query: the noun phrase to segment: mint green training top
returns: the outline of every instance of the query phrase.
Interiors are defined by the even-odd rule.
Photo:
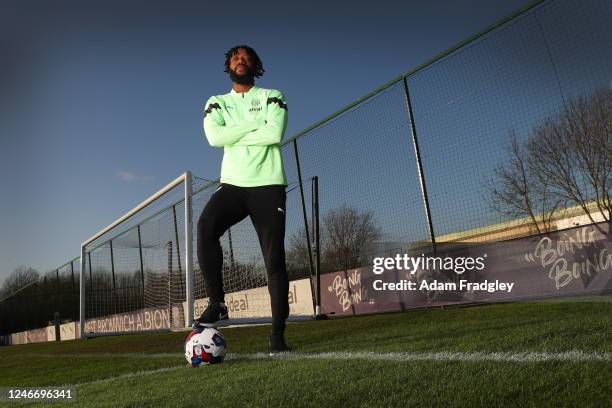
[[[221,182],[246,187],[270,185],[287,185],[280,148],[280,144],[287,126],[287,106],[286,99],[280,91],[253,86],[247,93],[239,93],[233,90],[227,94],[213,96],[206,102],[203,123],[206,138],[211,146],[225,148],[221,169]]]

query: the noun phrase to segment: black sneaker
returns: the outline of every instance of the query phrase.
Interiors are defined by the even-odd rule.
[[[284,334],[269,334],[269,352],[270,356],[274,356],[275,354],[288,352],[291,351],[285,342]]]
[[[194,321],[193,326],[194,329],[205,327],[215,327],[217,321],[228,319],[228,310],[226,306],[223,306],[219,303],[215,303],[209,302],[209,304],[199,318]]]

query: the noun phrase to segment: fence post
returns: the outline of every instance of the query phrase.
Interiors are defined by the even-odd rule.
[[[418,142],[414,119],[413,111],[407,81],[407,77],[404,76],[402,80],[404,88],[404,94],[408,117],[411,135],[413,143],[419,179],[425,213],[428,225],[428,229],[433,251],[435,255],[437,248],[429,202],[426,186],[425,179],[421,157]]]
[[[316,285],[316,295],[315,318],[317,320],[327,319],[327,315],[321,313],[320,266],[320,257],[321,253],[320,246],[320,233],[319,210],[319,199],[318,176],[314,176],[312,179],[312,205],[313,233],[315,261]]]
[[[115,271],[114,256],[113,245],[113,241],[109,239],[110,247],[111,264],[112,278],[113,287],[112,296],[112,313],[118,313],[117,300],[116,284]]]
[[[171,296],[172,291],[173,271],[173,241],[167,241],[166,245],[168,257],[167,261],[168,275],[168,302],[169,322],[171,328],[172,326],[173,319],[172,312],[172,294]]]
[[[143,261],[142,250],[142,245],[141,232],[141,228],[139,224],[137,228],[138,232],[139,252],[140,269],[141,273],[142,291],[142,308],[144,308],[145,302],[145,294],[144,273]]]
[[[93,288],[94,290],[93,281],[92,271],[91,256],[91,252],[87,252],[89,270],[90,280],[90,288],[93,295]]]
[[[186,295],[185,326],[189,326],[193,322],[194,306],[193,273],[192,245],[192,176],[190,171],[185,172],[185,215],[184,219],[185,225],[185,257],[186,291]]]
[[[310,276],[314,276],[314,270],[312,249],[310,239],[309,228],[306,209],[305,202],[304,192],[302,179],[300,162],[297,144],[297,139],[293,140],[295,158],[296,162],[301,201],[302,211],[307,244],[308,257],[309,261]]]
[[[73,259],[70,263],[71,267],[71,285],[72,293],[74,294],[75,285],[74,284],[74,261]]]
[[[228,237],[229,254],[230,258],[230,262],[231,270],[232,274],[234,274],[236,270],[235,263],[235,259],[234,254],[232,237],[231,232],[231,227],[229,227],[227,231]]]
[[[80,261],[79,280],[79,338],[83,338],[85,334],[85,294],[86,290],[85,283],[85,270],[86,254],[85,247],[83,244],[81,247]],[[91,261],[89,257],[90,282],[92,281],[91,276]]]
[[[173,209],[174,228],[175,232],[176,248],[177,266],[179,273],[179,275],[182,275],[182,268],[180,250],[180,244],[178,232],[177,218],[176,209],[176,204],[172,207]],[[183,285],[179,283],[180,295],[182,299],[183,291]]]
[[[56,343],[59,343],[61,340],[60,321],[60,316],[59,312],[55,312],[54,315],[55,336],[55,338]]]

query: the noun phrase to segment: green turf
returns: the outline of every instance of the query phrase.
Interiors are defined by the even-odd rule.
[[[266,351],[268,326],[222,329],[231,351],[239,356],[220,365],[193,369],[187,366],[181,351],[186,333],[163,333],[5,347],[0,348],[0,387],[76,384],[77,402],[69,406],[408,406],[612,406],[612,363],[605,361],[552,361],[530,362],[472,361],[391,361],[308,359],[286,360],[240,358],[240,355]],[[338,351],[355,352],[561,352],[612,353],[612,302],[567,302],[533,302],[395,313],[289,324],[287,331],[288,342],[296,351],[307,354]]]

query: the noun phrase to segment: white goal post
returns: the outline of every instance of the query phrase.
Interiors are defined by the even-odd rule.
[[[193,320],[206,308],[207,298],[202,272],[195,256],[197,244],[197,225],[193,215],[199,216],[220,182],[200,178],[187,171],[80,245],[80,337],[89,337],[157,331],[183,330],[191,326]],[[250,219],[246,219],[231,227],[220,239],[223,253],[222,277],[226,295],[225,300],[230,310],[230,324],[270,322],[271,314],[266,272],[259,241]],[[309,277],[290,283],[289,299],[291,320],[299,320],[313,316],[312,293]],[[297,204],[297,197],[293,196],[293,202]]]
[[[184,308],[183,326],[188,326],[193,319],[194,292],[193,287],[193,230],[191,197],[192,199],[192,176],[190,172],[186,171],[153,195],[135,207],[123,216],[81,244],[80,259],[80,337],[89,337],[103,334],[98,331],[87,331],[87,302],[91,303],[91,297],[95,294],[94,281],[94,272],[92,266],[92,252],[99,248],[109,244],[111,259],[111,269],[113,284],[111,291],[116,291],[115,263],[112,243],[114,238],[120,237],[121,232],[112,235],[108,240],[103,240],[96,248],[91,248],[91,244],[113,231],[178,187],[182,187],[183,193],[182,197],[171,196],[168,204],[165,208],[153,210],[153,214],[144,217],[135,225],[127,225],[126,231],[133,231],[136,226],[138,234],[138,249],[143,287],[144,292],[144,274],[141,231],[141,225],[172,207],[176,219],[176,205],[182,201],[184,223],[182,229],[185,270],[184,277],[186,303],[188,307]],[[122,330],[104,330],[105,334],[119,332],[126,333],[151,329],[158,329],[151,320],[156,318],[154,309],[153,315],[144,313],[127,316],[128,325],[136,326],[136,330],[125,330],[125,324]],[[108,323],[118,325],[125,323],[126,318],[118,322],[109,317],[109,311],[94,310],[96,305],[92,305],[93,317],[100,317],[105,327]],[[109,290],[100,283],[98,291]],[[132,312],[134,308],[124,307],[122,311]],[[111,296],[112,301],[116,302],[116,293]],[[145,299],[143,298],[142,306],[146,307]],[[91,286],[88,293],[88,282]],[[171,323],[167,329],[173,328]],[[98,270],[99,275],[105,274]],[[169,251],[173,251],[171,245]]]

